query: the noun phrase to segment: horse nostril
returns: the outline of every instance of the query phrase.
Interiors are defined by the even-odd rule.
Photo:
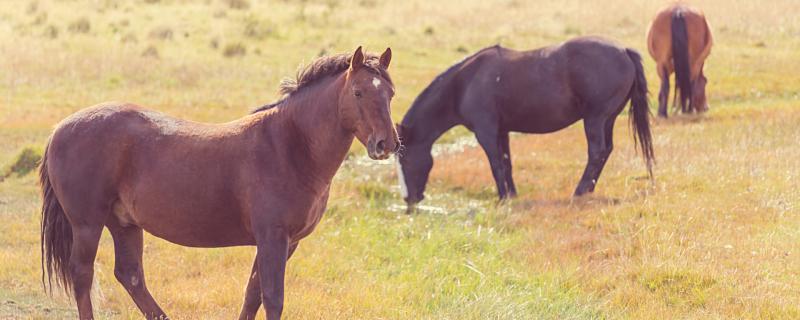
[[[377,142],[376,146],[377,150],[379,150],[381,152],[385,151],[385,141],[383,140],[381,140]]]

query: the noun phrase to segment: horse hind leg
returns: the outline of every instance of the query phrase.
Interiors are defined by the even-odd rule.
[[[500,139],[496,130],[485,128],[476,129],[476,137],[479,143],[484,150],[489,161],[493,176],[495,180],[500,200],[503,200],[509,197],[506,181],[506,170],[500,146]]]
[[[96,226],[80,225],[78,226],[72,225],[73,240],[71,248],[71,253],[69,261],[69,270],[72,281],[73,292],[79,312],[79,319],[93,319],[93,309],[91,299],[91,290],[93,281],[94,265],[100,237],[102,233],[102,225]]]
[[[595,187],[600,176],[609,157],[613,150],[613,133],[616,117],[612,117],[606,121],[604,130],[605,140],[605,146],[604,150],[602,154],[602,160],[600,164],[599,163],[599,168],[595,176],[594,175]],[[594,191],[594,188],[591,189]]]
[[[584,119],[584,128],[588,146],[588,161],[580,181],[574,193],[574,196],[581,196],[587,193],[593,192],[600,173],[605,163],[605,159],[609,153],[606,142],[606,126],[605,119]]]
[[[143,247],[143,230],[137,226],[129,225],[122,225],[116,216],[111,216],[107,225],[113,238],[115,254],[115,264],[114,273],[116,278],[126,290],[144,316],[148,319],[169,319],[163,310],[159,307],[146,286],[142,263]]]
[[[667,109],[669,93],[670,85],[670,79],[669,81],[670,73],[666,66],[658,66],[658,74],[661,80],[661,85],[658,98],[659,105],[658,108],[658,114],[660,117],[667,118],[668,116],[668,111]]]

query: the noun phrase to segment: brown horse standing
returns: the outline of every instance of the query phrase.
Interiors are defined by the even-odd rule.
[[[661,86],[659,94],[659,115],[667,118],[667,104],[669,93],[669,77],[675,71],[676,86],[673,107],[676,100],[680,100],[681,112],[686,113],[696,112],[700,113],[708,110],[705,92],[707,80],[703,73],[704,62],[710,53],[713,42],[711,31],[703,13],[698,9],[682,4],[675,4],[660,11],[652,22],[647,36],[648,48],[650,54],[656,62],[658,74],[661,80]]]
[[[146,288],[142,264],[143,230],[176,244],[195,247],[258,246],[240,319],[253,319],[263,300],[268,319],[279,319],[282,311],[286,261],[296,248],[299,240],[311,233],[324,212],[332,179],[341,164],[355,137],[366,146],[371,159],[385,159],[400,146],[388,109],[395,90],[387,71],[392,53],[388,48],[380,57],[366,57],[359,47],[352,56],[342,55],[319,59],[299,73],[297,81],[282,85],[285,98],[236,121],[217,125],[197,123],[174,118],[130,104],[103,104],[77,112],[59,124],[50,139],[40,169],[43,198],[41,235],[43,262],[49,284],[53,273],[67,290],[72,287],[81,320],[94,318],[90,296],[93,274],[93,264],[102,230],[107,226],[113,238],[115,249],[115,275],[148,320],[168,318]]]

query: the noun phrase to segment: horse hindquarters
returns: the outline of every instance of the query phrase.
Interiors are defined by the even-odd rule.
[[[584,126],[588,147],[588,158],[587,165],[574,195],[579,196],[589,192],[593,192],[600,175],[613,149],[613,129],[616,118],[629,100],[631,104],[630,117],[634,133],[634,140],[638,143],[647,162],[648,172],[652,178],[652,163],[653,159],[652,140],[649,124],[649,106],[647,98],[647,86],[640,55],[635,50],[627,48],[625,51],[626,59],[632,63],[632,82],[624,82],[626,89],[623,94],[618,94],[606,102],[600,104],[596,112],[584,119]]]
[[[80,319],[93,319],[92,304],[90,294],[93,280],[94,262],[103,226],[102,222],[97,223],[88,211],[91,207],[71,206],[63,202],[68,196],[63,194],[60,200],[55,191],[62,188],[58,188],[52,184],[51,172],[59,172],[51,167],[52,137],[45,150],[40,169],[40,181],[43,194],[42,223],[41,232],[43,271],[47,273],[49,283],[53,273],[67,292],[71,288],[77,304]],[[77,192],[81,191],[67,188],[66,191]],[[77,197],[84,196],[78,193]],[[72,201],[73,204],[81,201]]]
[[[124,155],[118,145],[122,137],[110,134],[106,129],[114,127],[112,123],[120,113],[110,108],[90,108],[78,113],[64,122],[55,130],[47,146],[41,167],[41,178],[46,208],[43,212],[43,221],[42,240],[48,268],[63,269],[59,273],[67,287],[71,287],[76,300],[81,320],[93,317],[92,304],[90,295],[94,272],[93,268],[99,241],[106,222],[115,238],[115,254],[117,258],[117,276],[124,275],[123,284],[133,296],[139,291],[139,287],[143,288],[143,277],[140,273],[141,253],[134,255],[129,254],[142,250],[118,243],[119,238],[112,225],[119,223],[112,215],[112,205],[118,196],[113,178]],[[68,250],[51,246],[54,241],[69,243]],[[144,300],[133,298],[141,308]],[[55,257],[59,260],[58,265],[53,261]],[[61,220],[60,224],[51,223]],[[151,312],[148,317],[158,312]]]

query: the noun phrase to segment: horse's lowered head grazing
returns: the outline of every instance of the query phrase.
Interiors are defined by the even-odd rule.
[[[395,93],[393,84],[386,71],[391,61],[392,53],[389,48],[378,58],[365,56],[360,46],[352,56],[345,78],[345,83],[339,96],[339,114],[346,127],[354,132],[357,139],[366,147],[370,158],[378,160],[386,159],[400,148],[400,142],[390,116],[390,103]]]
[[[690,104],[695,111],[699,113],[705,112],[709,110],[710,106],[708,104],[705,90],[707,82],[707,78],[701,73],[697,78],[692,85],[692,95]]]
[[[414,205],[415,205],[424,199],[424,193],[429,174],[433,165],[433,158],[430,152],[425,152],[425,144],[412,143],[414,138],[409,129],[402,124],[396,124],[397,131],[407,149],[402,152],[397,154],[397,173],[403,199],[407,204],[409,210],[413,210]]]

